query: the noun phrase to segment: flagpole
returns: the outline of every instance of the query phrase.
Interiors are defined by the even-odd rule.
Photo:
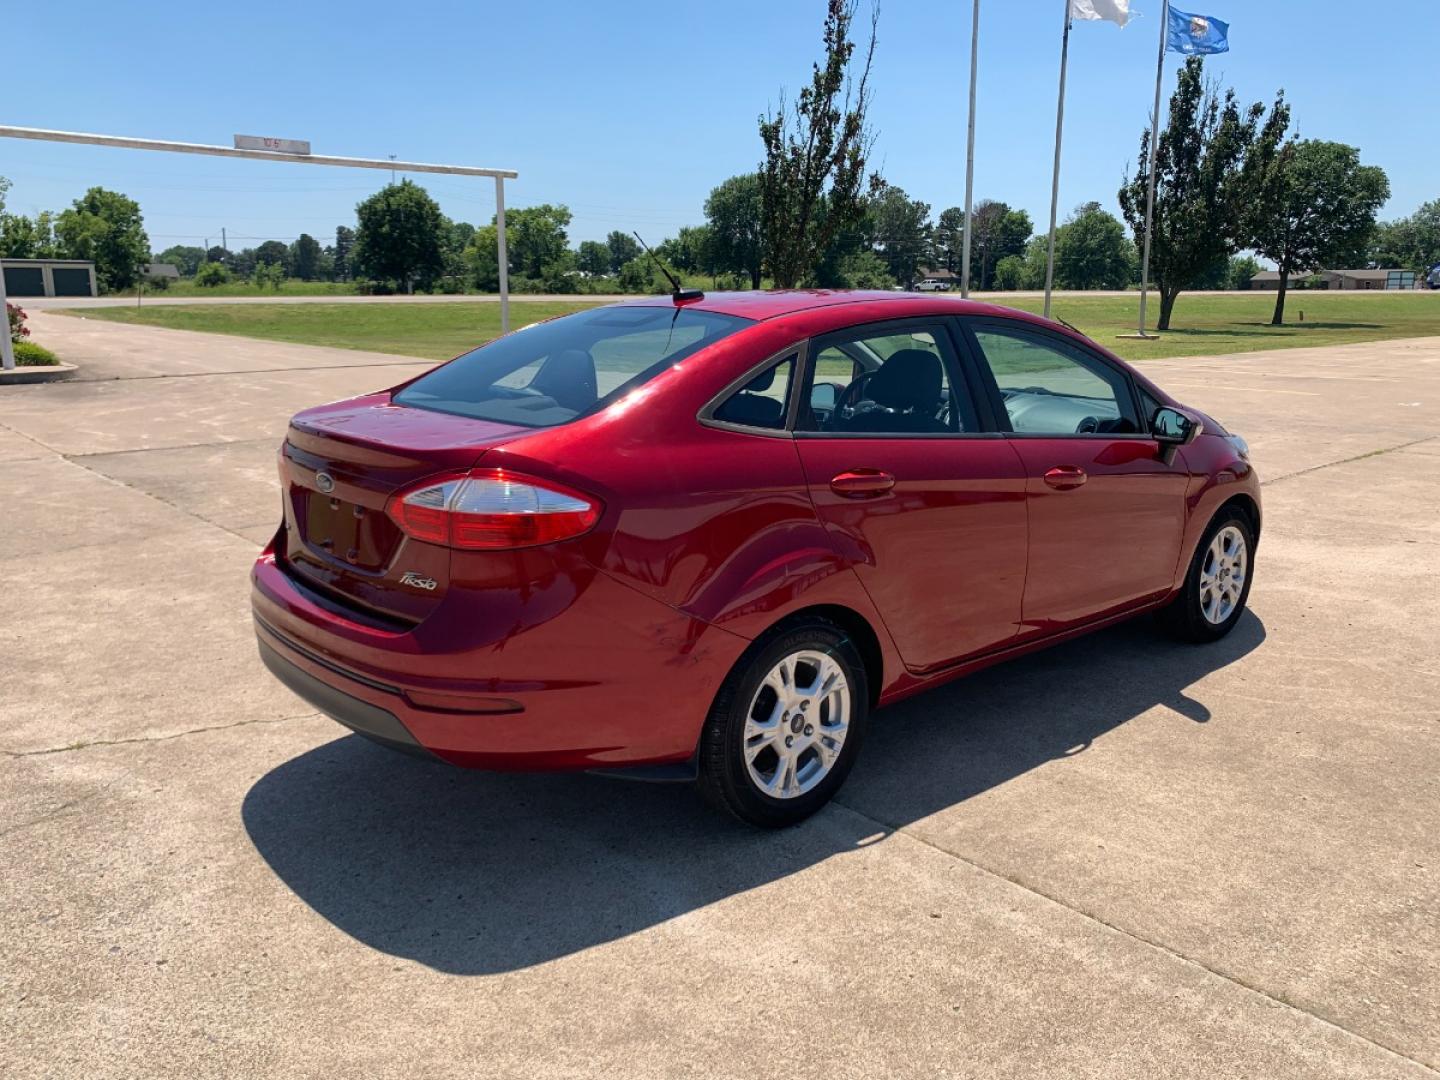
[[[974,157],[979,15],[980,0],[973,0],[971,53],[970,62],[969,110],[967,144],[966,181],[963,226],[962,257],[962,297],[969,296]]]
[[[1071,16],[1070,0],[1063,0],[1065,12],[1060,68],[1052,191],[1044,301],[1044,317],[1049,318],[1051,314],[1051,297],[1053,282],[1057,210],[1063,124],[1068,43],[1072,23]]]
[[[1141,338],[1150,337],[1146,330],[1146,314],[1150,259],[1152,243],[1154,201],[1156,182],[1155,175],[1158,145],[1160,135],[1159,116],[1163,70],[1168,32],[1168,0],[1164,0],[1160,28],[1154,100],[1149,148],[1148,179],[1142,262],[1142,284],[1137,335]]]

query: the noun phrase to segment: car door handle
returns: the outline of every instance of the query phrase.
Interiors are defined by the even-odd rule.
[[[829,483],[830,488],[837,494],[847,497],[858,498],[880,495],[890,491],[896,484],[895,476],[877,469],[861,468],[846,471],[836,475]]]
[[[1088,478],[1084,469],[1078,466],[1070,465],[1055,466],[1044,473],[1043,479],[1046,484],[1055,489],[1063,491],[1075,489],[1084,485]]]

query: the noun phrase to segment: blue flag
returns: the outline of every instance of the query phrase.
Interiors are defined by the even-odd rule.
[[[1228,52],[1228,23],[1212,17],[1185,13],[1172,7],[1168,9],[1167,50],[1189,55],[1201,55]]]

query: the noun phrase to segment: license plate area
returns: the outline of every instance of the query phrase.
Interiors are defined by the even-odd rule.
[[[367,570],[379,570],[387,565],[398,538],[398,529],[383,512],[316,491],[306,490],[297,502],[301,518],[301,531],[307,546],[315,552],[351,566]]]

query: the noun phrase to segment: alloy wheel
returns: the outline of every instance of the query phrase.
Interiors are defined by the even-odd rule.
[[[744,728],[744,759],[751,782],[763,793],[775,799],[791,799],[809,792],[830,772],[840,755],[851,720],[851,689],[842,666],[826,652],[803,650],[785,655],[768,671],[751,701]]]
[[[1213,625],[1223,624],[1234,612],[1243,594],[1248,568],[1248,554],[1244,535],[1236,525],[1227,525],[1212,538],[1201,568],[1199,583],[1199,603],[1204,619]]]

